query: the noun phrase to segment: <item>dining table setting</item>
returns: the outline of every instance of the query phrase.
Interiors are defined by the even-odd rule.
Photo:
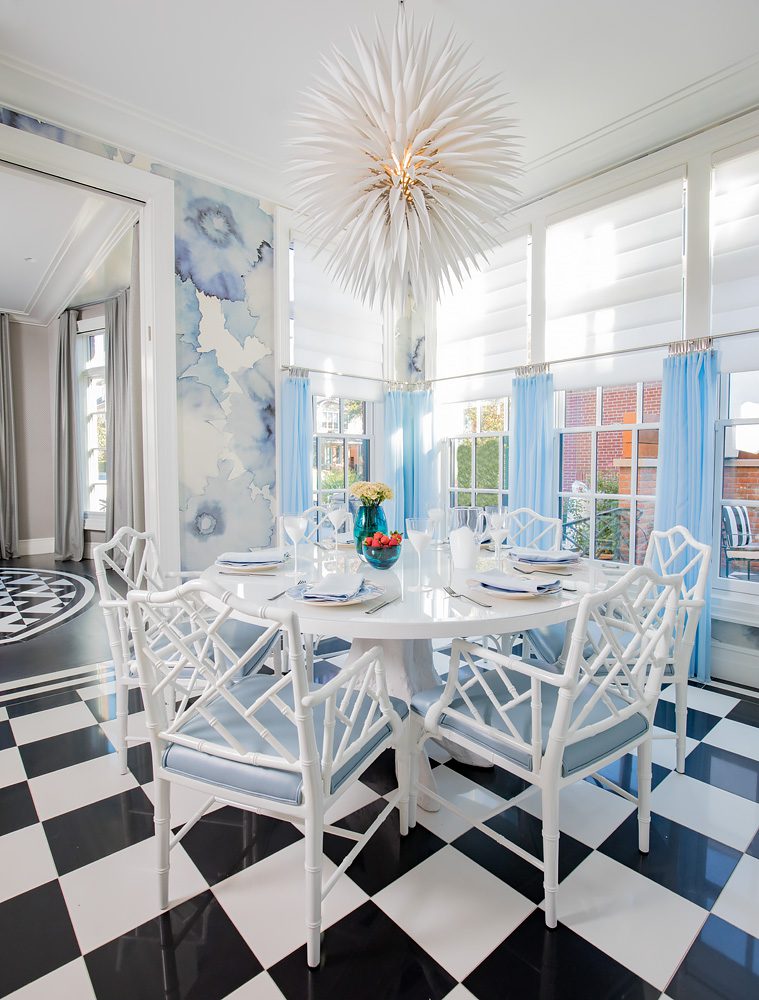
[[[202,574],[255,606],[278,603],[297,612],[303,634],[317,637],[336,636],[351,643],[348,665],[373,647],[381,646],[389,693],[409,703],[415,694],[438,687],[443,682],[434,665],[433,647],[448,639],[516,636],[529,630],[572,621],[583,595],[605,588],[608,579],[602,568],[570,550],[553,550],[516,546],[493,552],[492,540],[484,533],[470,566],[457,566],[448,540],[433,541],[433,531],[425,532],[423,543],[414,545],[413,524],[406,540],[393,547],[396,558],[389,567],[373,565],[359,554],[356,546],[303,540],[291,547],[277,546],[223,554]],[[425,757],[420,769],[420,785],[435,788],[432,771]],[[482,764],[476,756],[455,747],[456,757],[465,763]],[[435,809],[437,804],[421,795],[420,806]]]

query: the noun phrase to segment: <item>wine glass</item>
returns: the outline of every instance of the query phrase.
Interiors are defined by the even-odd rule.
[[[308,517],[302,514],[298,515],[292,514],[282,516],[282,523],[284,531],[293,545],[294,563],[294,567],[292,575],[297,578],[298,574],[298,544],[303,538],[308,526]]]
[[[507,535],[508,515],[507,509],[499,505],[490,505],[485,507],[488,529],[494,544],[496,559],[496,566],[500,571],[501,567],[502,544]]]
[[[338,528],[345,523],[347,519],[348,509],[343,501],[333,500],[328,504],[327,513],[329,519],[333,527],[334,550],[337,551],[338,545]]]
[[[431,544],[434,528],[433,521],[428,517],[422,518],[406,518],[406,534],[418,557],[418,586],[409,588],[410,591],[419,592],[423,591],[422,582],[422,552]]]

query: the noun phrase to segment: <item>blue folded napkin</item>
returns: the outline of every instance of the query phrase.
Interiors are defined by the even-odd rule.
[[[360,596],[378,594],[384,592],[379,588],[366,582],[362,574],[352,573],[331,573],[319,580],[292,588],[288,592],[289,596],[306,602],[313,601],[332,603],[343,603]]]
[[[521,574],[514,574],[495,570],[474,574],[469,582],[479,585],[485,589],[517,594],[521,593],[538,595],[554,593],[561,590],[561,581],[557,578],[547,580],[543,579],[539,582]]]

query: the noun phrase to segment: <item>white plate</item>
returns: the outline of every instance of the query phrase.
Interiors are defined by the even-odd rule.
[[[292,600],[305,606],[322,607],[345,607],[365,603],[379,597],[383,596],[385,592],[384,588],[377,587],[368,593],[362,594],[346,601],[334,602],[336,601],[323,601],[312,599],[307,600],[293,597],[288,593],[288,597]]]
[[[215,563],[214,567],[218,570],[228,574],[244,575],[253,574],[266,570],[267,571],[285,566],[285,561],[280,562],[260,563],[246,565],[224,564]]]

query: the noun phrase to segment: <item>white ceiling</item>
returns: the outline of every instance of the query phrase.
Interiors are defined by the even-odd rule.
[[[0,1],[0,99],[65,124],[287,203],[281,170],[287,159],[288,125],[303,90],[332,44],[348,50],[351,25],[371,35],[375,14],[387,30],[395,17],[395,0],[228,0],[212,5],[206,0],[109,0]],[[643,0],[633,4],[610,0],[407,0],[406,7],[422,23],[434,14],[440,32],[452,26],[487,71],[500,74],[522,124],[527,172],[522,188],[530,197],[655,147],[759,103],[759,4],[754,0]]]
[[[50,177],[0,165],[0,203],[3,207],[0,229],[0,310],[25,323],[45,326],[77,296],[79,301],[105,297],[129,283],[129,254],[119,244],[136,213],[135,207],[118,200]]]

